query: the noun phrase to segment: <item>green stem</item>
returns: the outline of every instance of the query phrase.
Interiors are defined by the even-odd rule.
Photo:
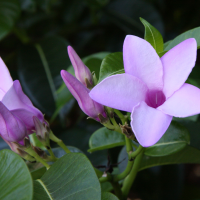
[[[133,148],[132,150],[132,144],[130,143],[132,143],[129,138],[128,139],[125,135],[126,148],[126,152],[127,150],[128,155],[132,152]]]
[[[135,151],[131,153],[131,157],[132,159],[136,157],[144,148],[140,145]]]
[[[50,164],[49,166],[48,163],[45,162],[32,148],[33,147],[30,147],[24,150],[25,151],[36,159],[37,161],[41,163],[48,169],[50,168]]]
[[[101,183],[109,181],[112,181],[112,175],[108,174],[106,175],[108,176],[104,177],[103,176],[99,178],[99,182]]]
[[[141,151],[136,157],[135,161],[134,162],[133,168],[132,168],[130,173],[124,181],[122,189],[123,196],[124,200],[125,198],[126,200],[129,193],[131,187],[134,181],[140,166],[141,161],[143,156],[143,151]]]
[[[67,147],[63,142],[63,141],[58,138],[54,135],[52,131],[51,131],[49,136],[51,140],[57,143],[66,153],[70,153],[70,151]]]
[[[125,170],[120,174],[118,174],[113,176],[113,182],[118,182],[118,181],[123,179],[127,177],[127,176],[130,172],[132,168],[134,161],[135,160],[129,160]]]
[[[53,161],[57,161],[58,159],[54,154],[51,148],[49,149],[47,149],[49,153],[52,160]]]
[[[118,116],[120,119],[123,125],[124,123],[125,125],[126,120],[125,116],[118,110],[114,109],[114,111]]]
[[[111,183],[113,187],[115,194],[119,199],[122,199],[123,195],[122,194],[121,188],[118,182],[112,182],[111,180]]]

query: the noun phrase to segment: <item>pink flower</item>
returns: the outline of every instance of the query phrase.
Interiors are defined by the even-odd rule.
[[[62,69],[61,74],[62,78],[69,90],[77,101],[80,107],[84,113],[90,117],[96,119],[94,120],[100,121],[98,115],[101,114],[105,117],[106,117],[105,110],[104,112],[104,107],[100,104],[92,100],[89,96],[89,94],[90,90],[72,75],[66,71]]]
[[[143,146],[146,147],[153,145],[163,136],[170,124],[173,116],[178,117],[186,117],[200,113],[200,90],[196,87],[189,84],[185,83],[195,64],[196,59],[197,45],[195,39],[191,38],[182,42],[170,50],[163,56],[160,59],[156,52],[148,42],[138,37],[129,35],[125,39],[123,47],[123,55],[125,74],[115,75],[109,77],[105,79],[91,90],[90,97],[94,100],[104,105],[117,109],[131,112],[131,126],[139,143]]]
[[[5,105],[7,109],[24,123],[28,131],[28,134],[33,133],[34,127],[33,116],[34,116],[38,117],[41,122],[44,122],[44,117],[40,110],[34,107],[32,103],[28,97],[23,93],[20,83],[18,80],[13,81],[7,68],[1,58],[0,59],[0,101]]]

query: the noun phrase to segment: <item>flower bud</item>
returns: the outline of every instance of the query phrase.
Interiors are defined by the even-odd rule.
[[[100,121],[98,115],[101,114],[106,118],[107,117],[105,112],[104,110],[104,106],[92,100],[89,95],[90,90],[87,88],[79,81],[72,75],[64,70],[62,70],[61,73],[61,75],[65,83],[69,90],[77,101],[78,101],[78,103],[83,112],[90,117],[98,121]]]
[[[38,118],[34,116],[33,119],[35,127],[35,129],[38,140],[40,140],[43,145],[48,149],[50,148],[50,144],[49,137],[50,130],[49,125],[48,125],[45,123],[41,123],[41,122]]]
[[[72,64],[74,68],[76,78],[84,85],[88,88],[90,89],[94,86],[93,79],[92,75],[88,67],[86,66],[85,65],[75,51],[71,46],[68,46],[68,54]]]
[[[25,126],[23,122],[14,114],[6,108],[2,102],[0,102],[0,134],[3,138],[9,142],[14,142],[23,143],[23,139],[27,136],[27,131]]]
[[[3,138],[2,138],[9,146],[10,147],[12,151],[16,153],[26,160],[30,161],[31,162],[37,161],[35,159],[35,158],[30,155],[26,152],[24,150],[20,149],[18,144],[14,142],[9,142]]]
[[[32,102],[30,100],[23,92],[19,81],[17,80],[16,79],[13,83],[13,84],[3,97],[2,102],[7,108],[9,110],[22,121],[25,125],[29,134],[33,133],[33,131],[35,128],[33,120],[33,116],[36,116],[41,122],[45,122],[44,119],[44,117],[40,110],[39,110],[33,106]]]

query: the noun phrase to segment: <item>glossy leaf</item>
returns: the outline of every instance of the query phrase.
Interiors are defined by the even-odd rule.
[[[161,34],[158,30],[145,20],[141,18],[140,19],[140,20],[143,24],[145,28],[145,34],[144,39],[150,43],[156,51],[158,53],[163,51],[163,38]]]
[[[46,167],[42,167],[38,169],[32,171],[31,174],[33,180],[39,179],[43,176],[46,171]]]
[[[94,132],[90,138],[89,143],[90,150],[89,148],[88,152],[92,152],[96,151],[101,150],[112,148],[117,146],[121,146],[126,144],[125,143],[124,135],[121,134],[117,132],[106,129],[108,128],[103,127]]]
[[[197,149],[188,145],[185,148],[178,152],[167,156],[163,156],[153,157],[145,155],[144,155],[139,169],[140,171],[145,169],[148,168],[161,165],[177,164],[186,163],[196,163],[200,164],[200,150]],[[120,160],[126,158],[126,160],[119,165],[119,167],[120,171],[124,171],[126,167],[128,158],[125,147],[123,148],[119,156],[118,161],[122,161]]]
[[[0,153],[0,161],[1,159],[0,166],[0,186],[1,184],[0,191],[0,199],[5,200],[31,200],[32,198],[33,193],[32,188],[33,188],[32,179],[27,166],[21,157],[15,153],[9,150],[1,150]]]
[[[171,124],[164,135],[162,137],[156,144],[147,148],[145,148],[145,154],[151,156],[164,156],[169,155],[181,150],[182,149],[187,145],[190,143],[190,138],[188,130],[183,126],[177,122],[172,122]]]
[[[108,192],[104,192],[103,191],[101,200],[120,200],[113,194]]]
[[[79,200],[89,200],[87,199],[100,200],[101,198],[101,193],[100,184],[93,168],[87,157],[80,153],[69,153],[64,156],[54,163],[48,171],[43,175],[41,179],[34,181],[34,200],[42,200],[46,199],[57,200],[61,200],[59,199],[66,200],[70,199]]]
[[[195,38],[197,42],[197,48],[200,48],[200,27],[198,27],[193,29],[192,29],[181,34],[174,39],[170,41],[169,42],[167,46],[166,46],[164,50],[169,50],[181,42],[189,38]]]
[[[34,46],[30,45],[31,46],[24,46],[21,50],[19,55],[18,64],[18,69],[20,81],[25,92],[31,99],[33,103],[47,115],[52,115],[54,111],[56,106],[56,102],[58,101],[58,95],[56,91],[62,83],[62,80],[60,75],[60,71],[67,68],[70,63],[67,53],[67,47],[68,43],[64,39],[57,37],[49,37]]]
[[[12,29],[14,26],[14,25],[20,14],[20,5],[18,0],[0,0],[0,40],[6,36]]]
[[[97,82],[101,82],[104,79],[112,75],[118,74],[125,73],[123,63],[123,56],[121,52],[116,52],[118,53],[112,53],[108,55],[103,59],[100,69],[99,81]]]

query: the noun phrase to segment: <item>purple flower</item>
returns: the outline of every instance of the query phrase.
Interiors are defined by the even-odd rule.
[[[66,71],[62,69],[61,74],[61,75],[65,83],[69,90],[77,101],[80,107],[85,114],[98,121],[100,121],[99,117],[97,116],[100,114],[106,117],[106,116],[103,105],[100,104],[92,100],[89,96],[89,94],[90,90],[72,75]]]
[[[189,84],[185,83],[195,64],[196,59],[197,45],[195,39],[191,38],[182,42],[170,50],[160,58],[159,57],[151,45],[146,41],[135,36],[128,35],[125,39],[123,47],[123,55],[125,74],[115,75],[108,77],[90,91],[90,97],[101,104],[124,111],[131,112],[131,126],[139,143],[143,146],[146,147],[153,145],[159,140],[166,131],[170,124],[173,116],[178,117],[186,117],[200,113],[200,90],[196,87]]]
[[[40,110],[34,107],[32,103],[28,97],[23,93],[20,83],[18,80],[13,81],[7,68],[1,58],[0,61],[0,99],[1,101],[7,108],[9,110],[22,121],[25,125],[28,131],[28,134],[33,133],[33,130],[35,130],[35,128],[33,120],[33,116],[34,116],[38,117],[41,122],[44,122],[44,117]]]
[[[74,68],[76,78],[84,85],[87,87],[92,87],[93,85],[93,80],[92,75],[90,71],[86,65],[85,67],[85,65],[75,51],[71,46],[68,46],[68,54],[72,64]]]
[[[15,142],[19,143],[23,145],[23,140],[27,135],[27,130],[23,122],[13,113],[6,108],[2,102],[0,102],[0,134],[3,139],[9,142]]]

